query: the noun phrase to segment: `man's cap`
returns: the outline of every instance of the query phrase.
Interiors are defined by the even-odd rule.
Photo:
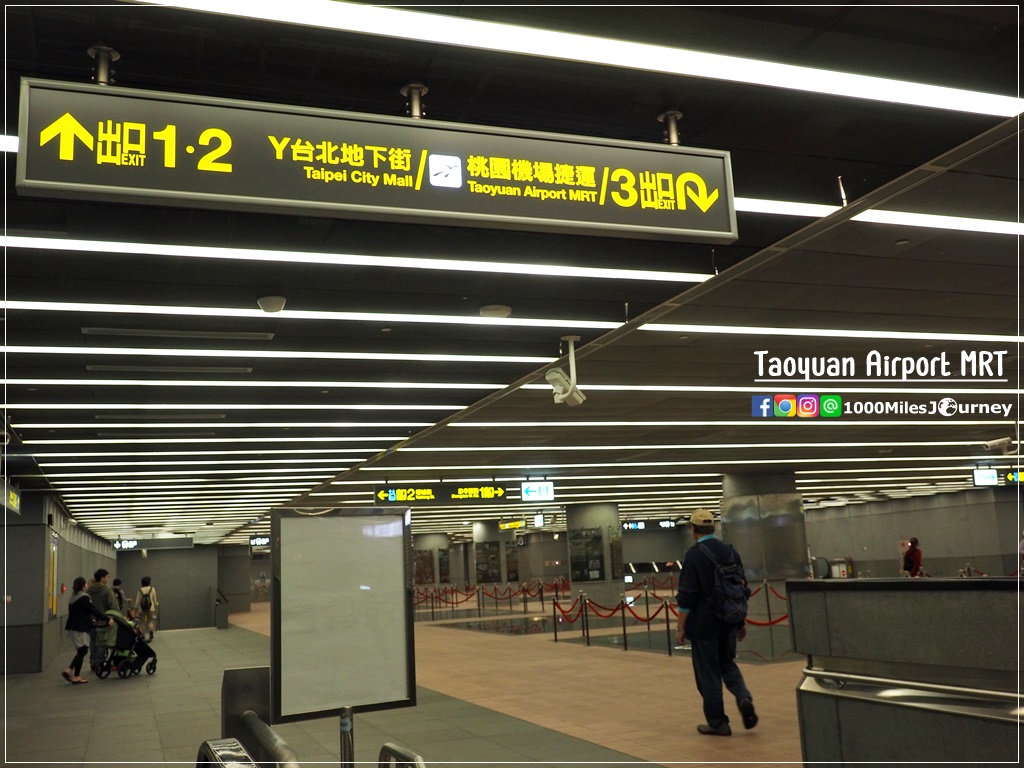
[[[715,523],[713,513],[705,509],[698,509],[691,514],[690,520],[690,524],[696,526],[713,526]]]

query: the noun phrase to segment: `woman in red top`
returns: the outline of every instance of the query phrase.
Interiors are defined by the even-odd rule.
[[[918,545],[918,540],[915,536],[909,539],[909,546],[903,555],[903,565],[899,573],[906,573],[911,577],[917,577],[921,576],[922,562],[922,552]]]

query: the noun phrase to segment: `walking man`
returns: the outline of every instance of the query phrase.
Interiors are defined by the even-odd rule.
[[[699,508],[691,516],[690,527],[695,543],[684,555],[677,596],[678,610],[676,641],[679,645],[689,640],[697,689],[702,697],[705,722],[696,728],[703,735],[730,736],[732,732],[728,717],[725,713],[722,688],[723,684],[735,698],[745,729],[753,728],[758,722],[750,692],[736,663],[736,641],[745,638],[746,628],[741,618],[737,624],[720,618],[712,605],[718,565],[736,564],[742,576],[742,561],[733,546],[714,537],[715,524],[712,512]],[[743,590],[749,596],[744,579]]]

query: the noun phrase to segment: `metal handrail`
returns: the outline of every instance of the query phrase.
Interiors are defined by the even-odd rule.
[[[196,768],[204,768],[208,766],[230,766],[234,768],[258,768],[258,764],[254,761],[241,743],[236,738],[223,738],[205,741],[199,748],[196,759]]]
[[[389,768],[392,764],[393,758],[395,768],[426,768],[426,764],[421,756],[411,751],[392,743],[385,743],[381,748],[378,759],[378,768]]]
[[[252,710],[246,710],[240,717],[240,723],[247,733],[251,734],[269,757],[280,768],[300,768],[295,751],[267,724]],[[262,753],[256,757],[261,764],[266,761],[260,760]]]
[[[901,687],[912,689],[971,697],[1005,699],[1011,702],[1017,702],[1022,697],[1017,693],[971,688],[941,684],[873,677],[846,673],[832,672],[820,669],[806,668],[803,673],[809,677],[834,681],[838,683],[844,683],[848,682],[872,685],[883,685],[890,686],[897,682]]]

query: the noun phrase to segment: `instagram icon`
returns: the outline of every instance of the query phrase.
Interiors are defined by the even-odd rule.
[[[819,416],[819,397],[815,394],[802,394],[797,396],[796,402],[797,417],[812,418]]]

